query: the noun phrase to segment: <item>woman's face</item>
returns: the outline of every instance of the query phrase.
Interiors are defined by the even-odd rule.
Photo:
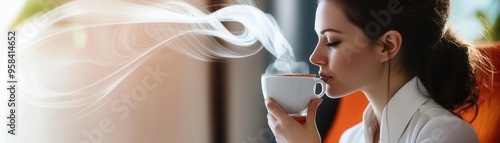
[[[310,58],[310,62],[321,68],[319,72],[322,78],[327,84],[326,92],[329,97],[334,98],[338,98],[364,88],[368,88],[381,78],[382,66],[379,55],[374,44],[369,44],[369,38],[364,34],[360,28],[351,23],[345,15],[342,9],[335,2],[324,0],[318,4],[316,13],[315,26],[315,30],[319,38],[318,43]]]

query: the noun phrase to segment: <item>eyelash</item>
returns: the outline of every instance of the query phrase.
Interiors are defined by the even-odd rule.
[[[329,47],[337,46],[337,45],[341,43],[341,41],[335,41],[337,42],[326,43],[325,45]]]

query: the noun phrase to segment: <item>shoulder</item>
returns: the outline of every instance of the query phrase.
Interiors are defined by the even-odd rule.
[[[346,143],[361,142],[361,139],[364,139],[363,124],[363,122],[362,122],[350,128],[343,132],[341,137],[339,143]]]
[[[426,103],[421,107],[419,109],[418,113],[420,116],[419,118],[417,114],[418,119],[417,124],[420,124],[417,140],[417,142],[463,142],[474,143],[479,142],[478,139],[477,134],[474,129],[470,124],[438,105],[434,102],[430,100],[430,103]]]

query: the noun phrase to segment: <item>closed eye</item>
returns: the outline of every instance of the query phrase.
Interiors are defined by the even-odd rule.
[[[334,42],[326,43],[326,46],[331,47],[336,46],[341,43],[341,41],[338,41]]]

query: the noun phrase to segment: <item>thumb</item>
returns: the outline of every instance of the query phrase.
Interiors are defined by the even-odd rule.
[[[316,112],[319,106],[323,100],[322,98],[319,98],[315,99],[310,103],[308,108],[306,120],[306,124],[308,124],[308,126],[312,126],[313,124],[315,127],[315,122]]]

